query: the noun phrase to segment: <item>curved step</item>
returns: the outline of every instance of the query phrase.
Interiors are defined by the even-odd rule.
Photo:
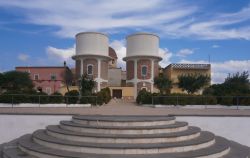
[[[162,125],[166,125],[175,123],[175,117],[171,116],[118,116],[120,117],[115,116],[91,115],[86,115],[84,116],[80,115],[76,115],[72,117],[72,121],[76,123],[83,124],[85,124],[97,126],[97,125],[102,126],[149,126]]]
[[[61,121],[60,124],[60,128],[67,130],[75,131],[77,132],[92,133],[111,134],[147,134],[166,133],[177,132],[187,130],[188,126],[188,123],[184,122],[176,122],[173,124],[168,125],[148,126],[103,126],[86,125],[80,124],[75,123],[71,121]]]
[[[142,158],[173,158],[220,158],[225,155],[230,151],[227,140],[221,137],[216,137],[216,143],[213,145],[206,148],[188,152],[176,153],[153,154],[149,154],[143,155],[140,154],[136,155],[121,155],[113,154],[115,155],[105,154],[89,154],[76,152],[72,152],[63,150],[59,150],[50,148],[37,144],[33,142],[31,136],[26,136],[19,139],[19,148],[23,151],[32,155],[43,158],[56,158],[60,157],[67,158],[80,158],[84,157],[93,158]]]
[[[3,151],[3,158],[39,158],[31,155],[29,155],[29,154],[22,151],[18,148],[16,147],[17,148],[5,149]]]
[[[179,152],[192,151],[200,149],[205,148],[214,144],[215,140],[214,138],[214,134],[213,134],[209,132],[201,132],[201,133],[200,137],[191,140],[179,142],[163,143],[136,144],[127,144],[121,143],[123,144],[113,143],[92,143],[80,142],[64,140],[53,137],[46,134],[45,130],[39,130],[35,132],[34,132],[32,136],[33,136],[33,141],[41,145],[43,145],[51,148],[70,151],[86,153],[110,154],[144,154],[167,153],[174,153]]]
[[[100,143],[157,143],[172,142],[176,142],[180,141],[189,140],[197,137],[200,136],[200,128],[196,127],[188,127],[188,129],[184,131],[171,133],[155,134],[129,134],[131,135],[125,134],[109,134],[89,133],[75,132],[73,131],[65,130],[56,125],[52,125],[47,127],[46,132],[49,135],[57,138],[66,140],[83,142]]]
[[[231,141],[229,141],[229,142],[231,149],[229,153],[225,156],[223,158],[248,158],[250,157],[250,148],[246,146],[244,146],[235,142]]]

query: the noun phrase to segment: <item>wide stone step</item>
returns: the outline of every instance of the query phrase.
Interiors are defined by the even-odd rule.
[[[235,142],[231,141],[230,141],[227,143],[231,145],[230,146],[231,149],[229,153],[222,158],[250,158],[250,148],[246,146],[244,146]]]
[[[87,153],[110,154],[144,154],[167,153],[172,153],[179,152],[192,151],[200,149],[205,148],[214,144],[215,140],[214,138],[214,134],[213,134],[209,132],[201,132],[200,136],[194,139],[186,141],[179,142],[161,143],[136,144],[114,143],[90,143],[64,140],[53,137],[46,134],[45,130],[39,130],[33,133],[33,140],[37,143],[51,148],[70,151]]]
[[[75,152],[68,151],[49,148],[38,144],[33,142],[32,139],[31,135],[26,135],[19,139],[19,148],[23,151],[32,155],[36,156],[40,158],[57,158],[61,157],[66,158],[220,158],[227,154],[230,150],[229,146],[227,145],[229,144],[227,140],[221,137],[216,137],[216,143],[206,148],[188,152],[175,153],[153,154],[141,154],[135,155],[133,154],[129,155],[121,154],[123,155],[117,154],[91,154]]]
[[[175,117],[171,116],[118,116],[120,117],[115,116],[111,116],[95,115],[88,115],[84,116],[80,115],[76,115],[75,117],[74,115],[72,121],[76,123],[83,124],[105,126],[149,126],[162,125],[166,125],[175,123]]]
[[[29,154],[22,151],[18,148],[17,147],[15,148],[4,149],[3,154],[3,158],[38,158],[38,157],[30,155]]]
[[[55,125],[51,125],[53,126],[48,126],[46,131],[48,135],[61,139],[67,140],[84,142],[101,143],[154,143],[175,142],[189,140],[198,137],[200,134],[200,128],[196,127],[188,127],[188,129],[184,131],[170,133],[156,134],[110,134],[90,133],[75,132],[73,131],[65,130]]]
[[[166,133],[177,132],[187,130],[188,126],[188,123],[184,122],[176,122],[173,124],[167,125],[147,126],[102,126],[86,125],[75,123],[71,121],[61,121],[60,124],[60,128],[62,128],[68,130],[80,132],[89,133],[93,133],[112,134],[147,134]]]

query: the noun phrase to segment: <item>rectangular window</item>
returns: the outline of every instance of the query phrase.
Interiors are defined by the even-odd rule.
[[[34,80],[39,80],[39,74],[34,74]]]
[[[51,74],[51,80],[56,80],[56,74]]]
[[[50,87],[46,87],[45,90],[46,93],[50,95],[51,93],[51,88]]]
[[[146,77],[147,73],[147,66],[145,65],[144,64],[141,68],[141,75],[144,77]]]
[[[23,71],[30,74],[30,70],[27,70]]]
[[[89,65],[87,65],[87,74],[89,75],[93,75],[93,65],[91,64]]]

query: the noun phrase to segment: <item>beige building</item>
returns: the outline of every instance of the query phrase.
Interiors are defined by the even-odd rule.
[[[193,74],[199,74],[211,76],[211,65],[209,64],[171,64],[164,68],[163,70],[163,74],[169,79],[173,82],[173,88],[171,89],[171,93],[183,93],[182,89],[178,88],[178,76],[182,75]],[[199,93],[198,91],[199,94],[202,93],[202,89]]]

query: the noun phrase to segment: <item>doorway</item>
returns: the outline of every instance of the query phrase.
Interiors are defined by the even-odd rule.
[[[113,89],[113,96],[111,97],[121,99],[122,97],[122,90],[120,89]]]

